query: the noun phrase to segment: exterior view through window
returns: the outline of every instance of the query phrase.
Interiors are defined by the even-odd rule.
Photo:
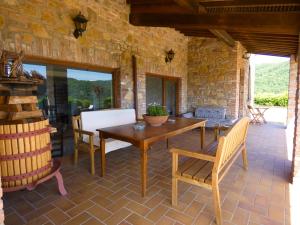
[[[105,109],[112,108],[113,106],[113,75],[110,73],[104,73],[96,71],[91,71],[76,69],[53,65],[24,64],[24,70],[28,72],[35,71],[42,75],[45,79],[44,84],[38,87],[38,91],[39,106],[49,118],[50,122],[56,122],[60,120],[64,122],[69,122],[72,115],[77,115],[82,111]]]

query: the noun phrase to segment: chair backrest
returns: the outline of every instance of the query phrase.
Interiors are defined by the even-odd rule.
[[[82,129],[88,131],[95,132],[93,133],[98,134],[97,130],[96,129],[115,126],[123,125],[133,123],[137,122],[136,121],[136,117],[135,110],[133,109],[112,109],[108,110],[90,111],[85,112],[81,112],[81,119]]]
[[[78,130],[82,129],[82,124],[81,117],[79,116],[73,116],[72,119],[72,128],[75,129],[80,129]],[[82,135],[78,133],[75,133],[74,131],[74,140],[77,141],[80,137],[81,139]]]
[[[218,173],[223,168],[227,165],[226,164],[235,154],[238,149],[245,143],[248,129],[250,121],[248,117],[244,117],[237,122],[225,136],[220,136],[216,155],[216,161],[214,167],[214,171]]]

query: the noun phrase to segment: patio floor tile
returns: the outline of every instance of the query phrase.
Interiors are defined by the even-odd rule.
[[[211,191],[195,186],[179,182],[178,207],[171,207],[171,156],[164,142],[159,142],[152,145],[148,155],[148,187],[147,194],[143,199],[140,194],[140,153],[134,146],[107,154],[107,173],[105,177],[100,177],[100,154],[96,153],[96,175],[92,176],[89,172],[89,154],[80,154],[78,165],[73,165],[71,155],[63,158],[62,174],[68,194],[65,198],[58,194],[56,183],[54,179],[40,185],[33,191],[22,191],[4,194],[4,209],[6,217],[5,225],[20,225],[24,224],[35,225],[55,224],[70,225],[82,224],[87,225],[104,225],[116,224],[123,225],[142,224],[178,225],[187,224],[211,225],[215,224],[215,217]],[[225,225],[256,225],[261,224],[290,225],[291,207],[288,179],[291,162],[288,160],[283,128],[269,124],[260,126],[251,125],[247,142],[248,150],[249,167],[248,171],[243,170],[241,157],[235,162],[227,175],[221,182],[220,187],[223,220]],[[179,147],[196,150],[200,147],[199,130],[195,130],[170,139],[171,147]],[[213,136],[211,132],[207,131],[207,144]]]

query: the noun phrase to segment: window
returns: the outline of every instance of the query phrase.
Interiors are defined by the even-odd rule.
[[[43,85],[39,86],[37,92],[39,102],[38,103],[40,108],[48,115],[50,120],[55,121],[62,118],[69,121],[72,115],[77,115],[82,111],[105,109],[112,108],[114,104],[113,77],[113,73],[107,73],[77,69],[56,65],[23,64],[23,66],[25,71],[29,72],[34,71],[45,77],[45,81]]]

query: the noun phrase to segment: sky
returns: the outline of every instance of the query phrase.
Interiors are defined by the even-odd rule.
[[[273,63],[278,63],[286,61],[289,61],[289,58],[287,57],[268,56],[266,55],[259,55],[251,54],[251,58],[250,59],[252,62],[253,60],[255,64]]]
[[[72,69],[67,69],[67,74],[68,78],[73,78],[79,80],[97,81],[98,80],[112,80],[112,75],[108,73],[104,73],[91,71],[82,70]],[[29,72],[33,70],[37,71],[38,72],[43,76],[46,77],[46,66],[42,65],[24,64],[23,65],[24,70],[28,71]]]

